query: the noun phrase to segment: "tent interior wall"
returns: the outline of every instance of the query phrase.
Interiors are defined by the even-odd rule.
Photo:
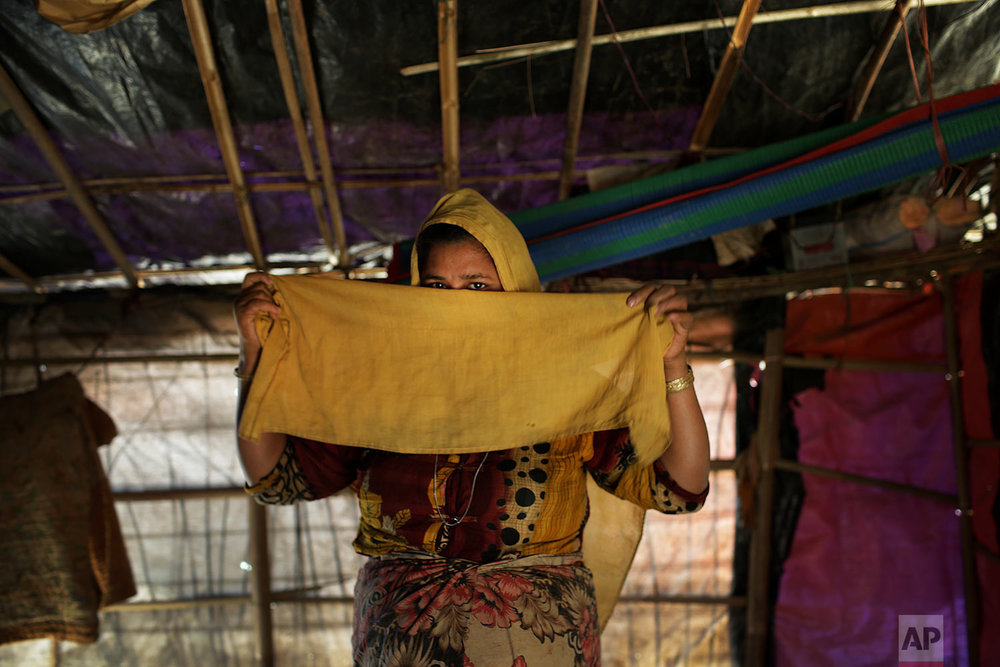
[[[233,444],[237,339],[231,304],[245,271],[334,272],[351,279],[397,278],[421,216],[445,190],[478,188],[522,227],[552,291],[628,291],[647,279],[665,279],[686,293],[695,317],[689,352],[712,439],[711,495],[703,511],[683,518],[651,516],[620,602],[602,638],[603,665],[895,664],[898,616],[944,618],[944,664],[997,664],[1000,627],[1000,452],[995,429],[1000,417],[1000,236],[996,231],[1000,166],[1000,0],[901,0],[896,3],[729,0],[677,3],[604,2],[369,3],[49,0],[33,4],[16,0],[0,11],[0,397],[14,396],[70,372],[117,424],[118,436],[98,453],[110,483],[138,593],[101,611],[100,638],[93,644],[39,640],[0,645],[0,660],[24,664],[349,664],[353,584],[361,558],[351,548],[359,512],[351,496],[267,510],[248,501]]]

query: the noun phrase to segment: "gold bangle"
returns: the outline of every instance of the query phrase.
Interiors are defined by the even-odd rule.
[[[693,371],[689,364],[687,373],[681,377],[673,380],[667,381],[665,385],[667,393],[676,393],[686,389],[694,385],[694,378]]]
[[[233,369],[233,375],[241,381],[248,381],[252,379],[254,374],[253,372],[247,373],[241,373],[238,366]]]

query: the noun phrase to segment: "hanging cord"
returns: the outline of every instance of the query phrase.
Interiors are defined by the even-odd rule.
[[[923,0],[918,0],[919,21],[918,36],[925,60],[928,101],[935,145],[943,164],[928,185],[924,195],[925,200],[932,205],[945,194],[949,183],[955,180],[957,174],[961,176],[961,183],[969,182],[969,172],[963,167],[952,163],[947,151],[947,146],[938,119],[933,88],[934,78],[926,8]],[[915,92],[918,103],[922,101],[915,65],[909,42],[909,38],[901,3],[897,1],[897,8],[900,13],[911,73],[914,83]]]
[[[900,23],[902,28],[909,66],[916,96],[917,103],[922,103],[922,98],[911,47],[908,29],[906,23],[906,13],[904,10],[904,4],[903,0],[896,0],[896,9],[900,19]]]
[[[807,112],[792,105],[779,95],[762,80],[748,65],[745,56],[749,46],[743,45],[744,56],[739,59],[740,67],[771,97],[786,109],[814,123],[820,122],[829,114],[843,106],[843,102],[837,102],[821,112],[817,113]],[[713,0],[717,14],[723,29],[727,34],[730,44],[734,44],[733,33],[725,24],[725,17],[717,0]]]
[[[641,88],[629,59],[622,46],[618,38],[616,28],[612,20],[605,4],[604,0],[599,0],[602,12],[610,28],[611,32],[612,38],[623,60],[632,81],[634,89],[646,107],[652,115],[655,124],[660,125],[658,115],[646,98]]]

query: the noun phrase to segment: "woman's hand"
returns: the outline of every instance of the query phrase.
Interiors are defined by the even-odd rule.
[[[708,434],[704,418],[693,386],[689,385],[683,389],[666,392],[666,401],[671,420],[673,439],[660,458],[660,463],[669,473],[672,479],[683,488],[693,492],[707,488],[709,479],[710,453]],[[685,350],[693,318],[688,311],[687,299],[672,286],[652,282],[644,285],[628,296],[627,303],[633,307],[643,304],[652,315],[664,315],[674,326],[674,336],[664,355],[664,375],[668,382],[684,377],[688,372]]]
[[[258,272],[248,273],[244,279],[241,291],[234,303],[234,315],[239,333],[240,355],[240,367],[244,373],[252,372],[256,365],[261,346],[256,330],[255,321],[258,313],[267,313],[275,317],[282,311],[273,298],[273,282],[267,274]]]
[[[674,326],[674,336],[664,355],[664,365],[668,372],[668,380],[675,370],[680,370],[679,376],[687,372],[687,364],[685,350],[693,318],[688,309],[688,300],[673,287],[655,282],[648,282],[629,295],[626,303],[632,307],[642,304],[653,315],[664,315]]]

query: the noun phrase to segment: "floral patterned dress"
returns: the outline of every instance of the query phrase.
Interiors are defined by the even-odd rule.
[[[694,494],[678,486],[659,463],[638,466],[625,430],[594,433],[496,452],[458,455],[406,455],[326,444],[290,437],[275,470],[248,490],[259,503],[284,504],[324,497],[350,486],[358,493],[362,519],[354,546],[358,552],[372,557],[361,571],[355,590],[354,661],[363,666],[430,665],[469,667],[477,665],[598,665],[600,652],[593,578],[581,560],[581,534],[588,515],[586,480],[588,473],[605,489],[644,508],[669,513],[693,512],[701,507],[709,490]]]

